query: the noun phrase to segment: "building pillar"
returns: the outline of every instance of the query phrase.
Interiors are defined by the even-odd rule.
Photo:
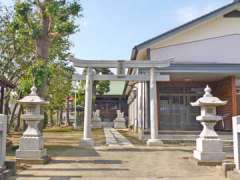
[[[143,139],[143,134],[142,130],[143,120],[142,116],[143,110],[143,100],[142,102],[143,98],[142,100],[143,94],[143,85],[142,87],[143,83],[141,82],[138,83],[137,99],[137,109],[138,113],[137,117],[138,121],[138,125],[137,129],[138,137],[139,139]]]
[[[83,138],[80,143],[81,146],[93,146],[94,144],[94,142],[91,137],[91,128],[92,110],[92,101],[93,77],[93,70],[90,66],[87,70],[86,79],[85,96],[85,100],[84,117],[84,127]]]
[[[157,83],[155,78],[156,72],[155,73],[155,68],[151,68],[150,71],[150,130],[151,138],[147,140],[147,145],[152,146],[161,145],[162,143],[163,142],[159,139],[158,138],[158,117],[157,100]]]

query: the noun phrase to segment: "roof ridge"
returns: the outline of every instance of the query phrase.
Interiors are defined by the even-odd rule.
[[[182,30],[183,28],[187,28],[187,27],[192,25],[193,23],[197,23],[202,20],[211,16],[213,16],[217,13],[219,13],[219,12],[232,7],[239,3],[240,3],[240,0],[237,1],[239,2],[235,2],[235,1],[231,3],[219,8],[204,15],[190,21],[174,28],[159,35],[154,37],[139,44],[134,47],[133,50],[138,50],[145,47],[142,46],[146,46],[149,43],[155,43],[153,42],[159,40],[159,38],[162,38],[166,36],[171,34],[172,33],[177,33],[177,32]]]

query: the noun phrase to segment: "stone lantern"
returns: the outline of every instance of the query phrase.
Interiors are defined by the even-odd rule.
[[[20,139],[19,145],[19,149],[17,149],[16,153],[16,157],[17,161],[22,162],[33,163],[45,163],[48,159],[47,152],[45,148],[44,150],[44,141],[41,133],[39,130],[39,124],[44,118],[40,111],[40,107],[49,103],[40,98],[37,94],[37,89],[34,85],[31,89],[31,93],[27,96],[18,101],[21,104],[25,107],[25,112],[22,116],[25,121],[26,121],[27,127],[27,128]]]
[[[196,118],[202,125],[203,129],[199,137],[196,141],[196,151],[195,149],[193,155],[198,161],[203,163],[220,164],[225,157],[225,153],[223,151],[223,144],[214,129],[215,124],[219,121],[223,120],[223,116],[218,116],[216,112],[216,107],[225,105],[228,101],[222,101],[218,98],[213,96],[211,93],[212,89],[208,86],[204,89],[205,93],[204,96],[200,98],[195,102],[191,103],[192,106],[200,106],[201,108],[201,115]]]

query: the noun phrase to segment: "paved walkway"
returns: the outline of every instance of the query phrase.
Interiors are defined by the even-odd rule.
[[[110,146],[122,146],[126,147],[126,146],[130,147],[134,147],[132,143],[118,132],[116,129],[112,128],[104,128],[104,131],[106,139],[106,144]]]

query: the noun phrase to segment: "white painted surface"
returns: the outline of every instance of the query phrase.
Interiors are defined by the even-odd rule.
[[[233,128],[233,135],[234,151],[234,160],[235,166],[237,170],[240,170],[240,116],[235,116],[237,117],[233,117],[233,124],[232,122]]]
[[[7,126],[7,116],[2,114],[0,114],[0,147],[1,145],[0,150],[0,169],[4,168],[5,157],[6,153],[6,142]]]
[[[157,87],[155,76],[155,68],[151,68],[150,71],[150,127],[151,133],[150,131],[151,137],[152,138],[148,141],[151,142],[155,142],[158,138],[158,119],[157,112],[158,114],[157,105]],[[149,143],[147,144],[151,145]]]
[[[84,130],[83,137],[82,141],[86,141],[86,143],[83,142],[82,145],[90,145],[92,144],[91,133],[91,127],[92,109],[92,93],[93,79],[92,81],[93,72],[92,68],[88,68],[87,71],[86,81],[85,94],[85,101],[84,118]]]
[[[240,34],[240,18],[228,18],[218,17],[212,19],[208,21],[197,25],[193,27],[179,33],[164,40],[159,42],[152,46],[152,48],[166,47],[166,46],[183,43],[188,42],[196,41],[206,39],[228,35],[235,34]]]
[[[173,62],[178,63],[186,62],[189,63],[199,63],[197,62],[204,63],[240,63],[240,55],[239,51],[240,43],[240,35],[229,35],[231,36],[227,36],[216,38],[193,42],[189,43],[182,44],[156,49],[152,49],[151,52],[151,59],[154,60],[160,60],[160,61],[170,57],[174,57],[174,58]]]

